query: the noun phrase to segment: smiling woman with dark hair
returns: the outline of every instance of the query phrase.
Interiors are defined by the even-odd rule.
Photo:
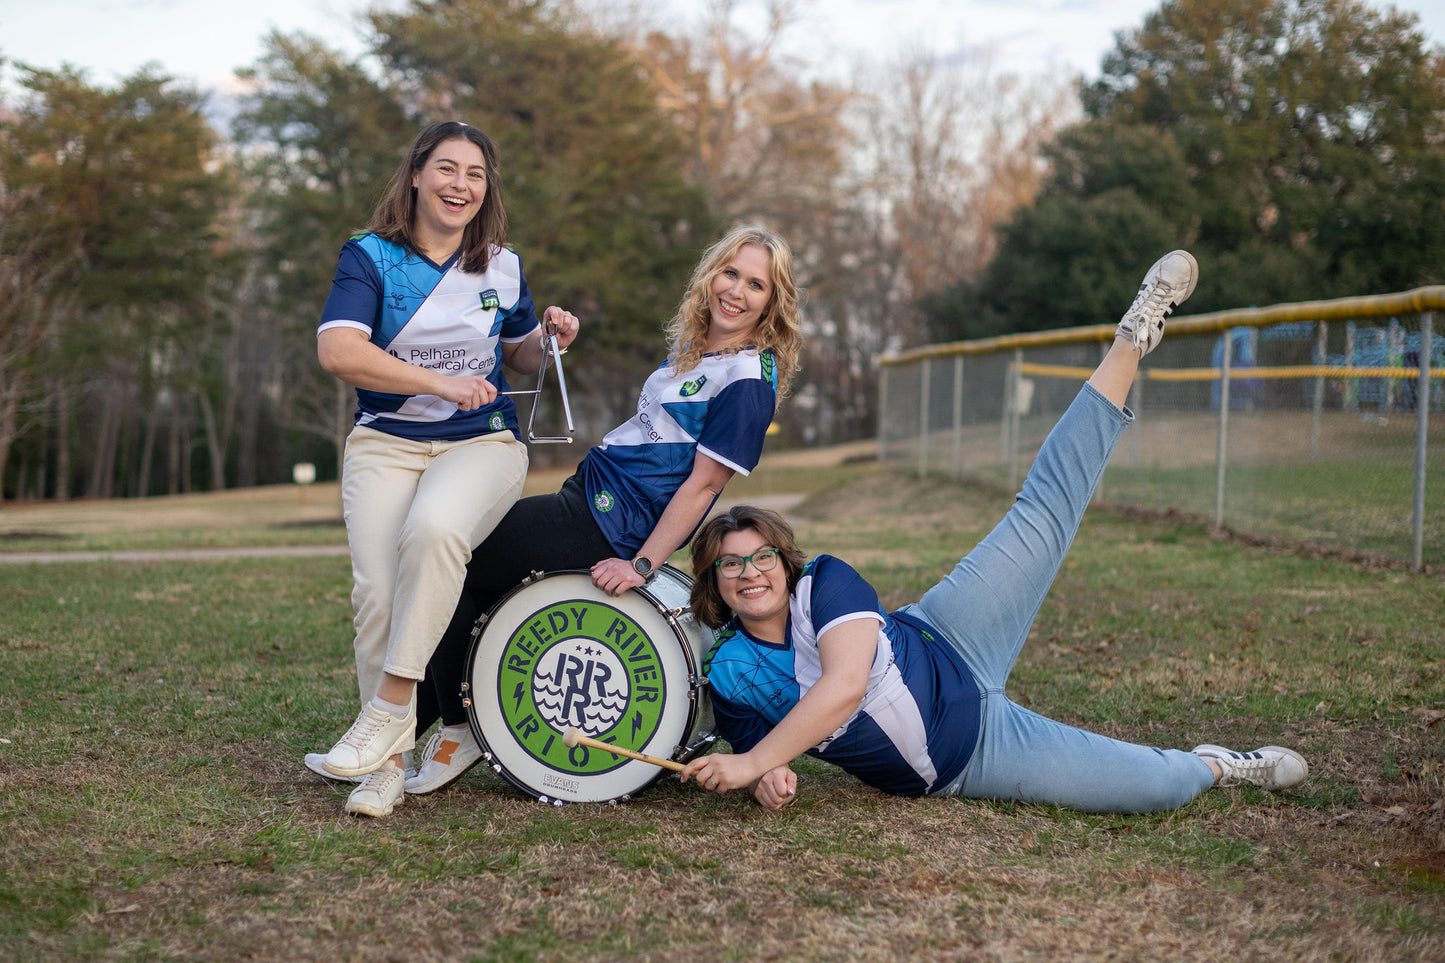
[[[693,557],[693,615],[721,633],[705,664],[718,731],[734,754],[713,753],[688,762],[682,776],[718,793],[747,788],[763,806],[774,810],[795,799],[797,780],[788,763],[805,751],[890,794],[961,796],[1054,804],[1086,811],[1141,812],[1179,807],[1210,786],[1246,782],[1269,789],[1289,788],[1305,779],[1309,768],[1298,752],[1273,746],[1242,754],[1207,744],[1188,752],[1157,749],[1110,739],[1044,718],[1008,700],[1003,688],[1113,450],[1134,416],[1123,406],[1143,356],[1159,342],[1167,315],[1194,290],[1198,268],[1190,254],[1177,250],[1152,266],[1110,350],[1040,449],[1016,502],[997,527],[917,603],[887,614],[873,589],[848,563],[825,554],[806,562],[787,523],[774,512],[742,505],[709,521],[696,536]]]
[[[470,555],[520,495],[529,462],[501,366],[528,373],[537,371],[543,352],[542,331],[518,256],[502,246],[507,226],[495,146],[482,131],[461,122],[442,122],[421,130],[398,167],[368,229],[345,243],[318,330],[318,357],[324,369],[357,389],[358,412],[343,458],[342,493],[354,575],[355,653],[362,710],[353,725],[323,759],[307,760],[335,778],[364,778],[345,804],[347,813],[383,817],[403,795],[401,755],[414,744],[416,686],[455,606]],[[562,346],[576,338],[578,319],[559,307],[548,307],[544,319]]]

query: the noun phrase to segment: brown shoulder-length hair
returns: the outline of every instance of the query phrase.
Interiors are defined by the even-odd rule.
[[[763,248],[769,255],[773,290],[769,304],[760,318],[751,344],[760,350],[772,352],[778,381],[778,398],[786,397],[798,368],[802,343],[801,304],[804,296],[797,286],[791,249],[782,236],[758,224],[744,224],[734,228],[704,252],[690,279],[687,290],[666,330],[670,345],[669,362],[680,376],[696,367],[704,354],[710,320],[709,300],[712,283],[744,246],[753,245]]]
[[[505,241],[508,222],[503,200],[497,149],[493,141],[479,129],[458,121],[446,121],[432,124],[419,133],[389,182],[385,192],[365,230],[391,242],[401,244],[414,251],[418,250],[414,237],[414,223],[416,208],[416,190],[413,186],[413,176],[423,170],[437,146],[450,139],[464,139],[476,145],[482,152],[486,169],[486,191],[481,208],[464,229],[460,258],[461,269],[471,274],[485,271],[494,253]]]
[[[722,543],[727,535],[745,529],[752,529],[769,545],[779,550],[781,562],[785,568],[789,593],[795,588],[806,564],[806,556],[797,546],[793,530],[780,514],[772,510],[746,505],[739,505],[709,520],[699,529],[692,542],[691,556],[694,582],[691,589],[690,602],[692,613],[697,620],[712,629],[719,629],[732,617],[733,611],[723,602],[718,586],[717,560],[723,556]]]

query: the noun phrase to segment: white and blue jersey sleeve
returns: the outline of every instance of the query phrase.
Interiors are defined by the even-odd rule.
[[[342,249],[332,289],[324,307],[319,332],[336,327],[352,327],[367,334],[371,342],[404,362],[457,375],[485,376],[500,392],[508,388],[502,365],[502,344],[523,341],[539,324],[518,255],[506,249],[495,250],[486,271],[476,275],[462,270],[456,256],[441,266],[399,244],[368,234],[352,238]],[[500,394],[492,404],[468,412],[434,395],[405,396],[359,388],[356,424],[403,437],[421,440],[457,440],[508,429],[520,438],[515,406],[511,398]]]
[[[733,354],[704,356],[698,366],[682,375],[665,366],[654,372],[644,384],[635,416],[609,433],[584,459],[581,469],[593,517],[619,557],[630,558],[647,539],[674,494],[691,473],[698,452],[745,476],[757,465],[776,406],[776,374],[771,353],[751,350]]]
[[[875,590],[848,564],[825,554],[809,562],[792,595],[785,643],[779,646],[750,636],[736,619],[725,626],[705,663],[719,732],[738,752],[747,752],[778,724],[821,676],[819,641],[828,630],[849,620],[868,619],[878,623],[878,643],[865,694],[858,709],[839,729],[807,752],[839,767],[887,794],[918,796],[946,786],[961,772],[971,755],[978,732],[981,699],[974,678],[954,648],[932,628],[914,617],[883,613]]]

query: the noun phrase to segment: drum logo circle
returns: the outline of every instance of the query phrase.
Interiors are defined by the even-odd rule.
[[[616,769],[630,760],[584,746],[566,747],[561,736],[572,726],[585,735],[640,752],[659,730],[666,702],[666,682],[656,645],[643,627],[613,605],[588,599],[571,599],[554,602],[533,611],[512,631],[500,655],[497,696],[500,712],[513,738],[526,753],[545,765],[563,772],[592,775]]]

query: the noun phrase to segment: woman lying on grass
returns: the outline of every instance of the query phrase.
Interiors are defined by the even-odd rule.
[[[694,539],[692,609],[699,621],[722,631],[706,665],[720,735],[731,744],[734,754],[711,754],[689,762],[681,776],[719,793],[748,787],[763,806],[776,810],[793,799],[798,781],[787,763],[805,751],[890,794],[958,796],[1052,804],[1094,812],[1143,812],[1180,807],[1211,786],[1247,783],[1277,791],[1304,781],[1309,767],[1299,753],[1272,745],[1246,754],[1204,744],[1190,752],[1157,749],[1110,739],[1044,718],[1009,701],[1003,688],[1115,446],[1134,416],[1124,406],[1141,358],[1159,343],[1166,317],[1194,291],[1198,266],[1188,253],[1176,250],[1150,268],[1109,352],[1042,446],[1015,503],[1000,524],[919,602],[885,615],[874,589],[843,561],[824,555],[807,562],[783,517],[763,509],[740,506],[707,522]]]

